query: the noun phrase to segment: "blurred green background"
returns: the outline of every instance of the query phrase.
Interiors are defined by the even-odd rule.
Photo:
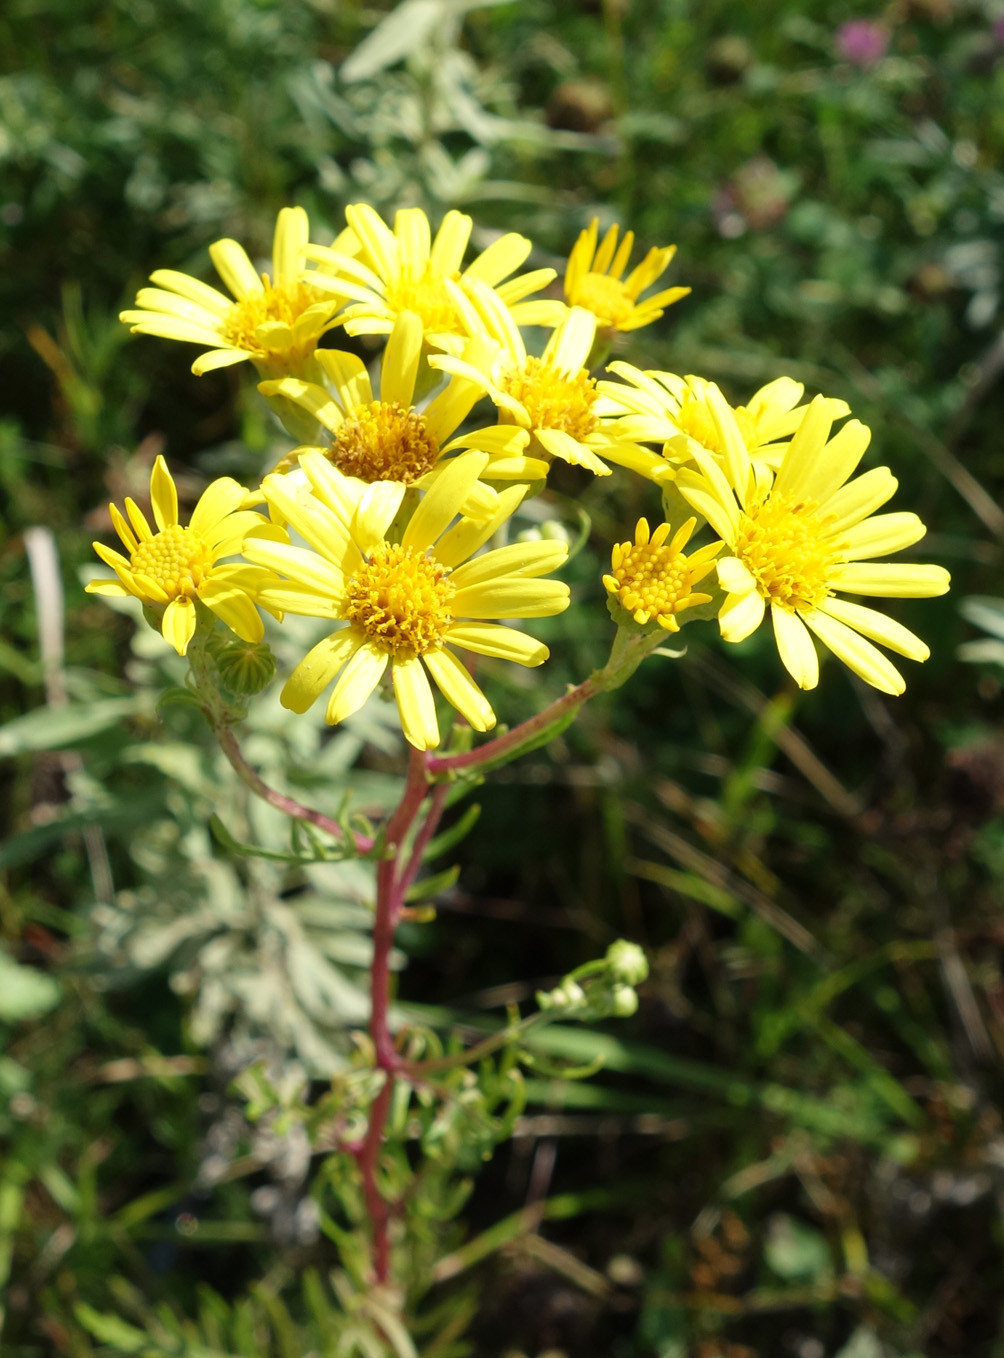
[[[207,831],[214,810],[240,840],[275,832],[230,786],[194,713],[156,698],[185,672],[154,635],[82,592],[109,498],[143,493],[155,453],[165,451],[189,505],[211,475],[255,476],[287,446],[234,369],[194,379],[189,347],[130,336],[115,317],[156,266],[210,276],[206,245],[227,234],[265,257],[278,207],[303,204],[318,242],[331,239],[348,201],[470,211],[480,244],[504,228],[532,237],[535,263],[558,266],[591,216],[632,227],[644,245],[679,243],[670,279],[694,291],[625,351],[634,363],[715,378],[736,404],[781,372],[846,401],[875,432],[867,465],[889,464],[930,531],[922,553],[953,571],[952,594],[895,610],[932,648],[898,701],[864,688],[831,661],[816,692],[796,693],[763,632],[736,649],[696,625],[683,663],[649,662],[614,702],[596,702],[560,741],[492,779],[436,923],[401,930],[401,999],[473,1016],[532,993],[623,934],[645,944],[654,966],[637,1018],[602,1033],[555,1037],[554,1057],[605,1056],[604,1072],[587,1084],[540,1076],[515,1139],[483,1173],[463,1215],[477,1248],[448,1260],[436,1296],[448,1308],[466,1286],[470,1344],[435,1352],[592,1358],[1000,1358],[1004,1353],[1004,1090],[1002,623],[1002,253],[1004,238],[1004,9],[988,0],[898,0],[879,10],[831,0],[405,1],[396,8],[347,0],[7,0],[0,15],[0,745],[6,839],[0,850],[0,1271],[3,1354],[231,1353],[213,1307],[249,1316],[240,1354],[324,1352],[297,1280],[338,1260],[308,1149],[248,1120],[230,1081],[255,1058],[321,1075],[344,1059],[346,1026],[365,1017],[366,882],[349,864],[289,877],[226,851]],[[557,510],[588,509],[593,540],[570,569],[577,606],[548,628],[554,659],[533,676],[491,675],[501,715],[515,720],[602,660],[611,632],[598,577],[611,543],[658,506],[650,486],[619,476],[613,488],[563,468]],[[305,719],[287,720],[272,695],[250,718],[253,762],[319,801],[347,782],[366,807],[386,806],[402,754],[392,718],[377,704],[328,741]],[[530,1204],[542,1213],[534,1233],[480,1234]]]

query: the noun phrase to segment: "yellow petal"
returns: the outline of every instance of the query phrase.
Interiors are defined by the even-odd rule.
[[[210,245],[209,252],[214,265],[226,285],[238,300],[263,292],[263,283],[243,247],[237,242],[229,238],[225,238]]]
[[[871,440],[871,430],[858,420],[850,420],[817,454],[815,463],[803,471],[797,481],[795,495],[822,503],[831,497],[852,476]],[[782,469],[778,476],[779,483],[790,454],[782,461]]]
[[[165,609],[161,625],[164,638],[182,657],[186,654],[188,646],[196,630],[197,616],[195,604],[190,598],[182,597],[170,601]]]
[[[365,641],[354,653],[345,666],[330,696],[326,711],[326,721],[330,724],[336,724],[356,712],[366,701],[375,689],[387,667],[389,654]]]
[[[816,687],[819,679],[819,666],[817,653],[806,627],[796,614],[778,606],[772,606],[771,614],[778,651],[783,664],[801,689],[808,690]]]
[[[832,588],[841,591],[878,597],[899,597],[910,598],[933,597],[946,593],[950,586],[950,576],[947,570],[938,565],[920,564],[862,564],[835,565],[830,572],[829,581]]]
[[[402,208],[395,213],[394,233],[399,245],[401,265],[412,277],[421,277],[424,273],[430,257],[431,237],[429,219],[421,208]]]
[[[717,562],[717,571],[720,584],[728,593],[745,594],[756,588],[756,580],[744,562],[735,557],[727,557]]]
[[[909,629],[879,611],[848,601],[830,597],[821,606],[822,611],[844,623],[863,635],[914,661],[922,662],[929,658],[930,652],[928,646]]]
[[[457,514],[489,460],[488,455],[473,450],[449,461],[436,482],[424,495],[406,529],[402,539],[402,545],[421,551],[431,546],[444,531]]]
[[[405,737],[416,749],[423,750],[436,747],[439,743],[440,735],[434,700],[427,676],[420,660],[416,657],[411,659],[395,660],[392,667],[393,684]]]
[[[192,372],[198,376],[224,367],[236,365],[249,359],[251,355],[246,351],[233,348],[215,349],[200,356],[192,365]]]
[[[398,512],[407,487],[401,482],[382,481],[369,484],[358,502],[352,524],[352,537],[361,552],[368,554],[373,547],[384,539],[387,531]]]
[[[905,681],[894,665],[873,645],[849,626],[819,610],[804,614],[805,622],[828,648],[854,672],[875,688],[895,696],[901,694],[905,688]]]
[[[871,516],[848,530],[842,535],[841,556],[846,560],[853,561],[883,556],[903,550],[919,541],[926,534],[927,528],[916,514],[909,512],[898,512],[883,515]]]
[[[565,373],[578,373],[585,365],[593,344],[596,330],[596,318],[592,313],[580,307],[573,307],[551,337],[544,351],[543,362]]]
[[[339,568],[315,552],[297,546],[252,537],[245,545],[244,554],[247,560],[277,573],[294,583],[335,599],[340,599],[344,593],[345,576]]]
[[[879,467],[866,472],[837,491],[819,506],[819,514],[826,517],[828,535],[832,538],[837,538],[846,530],[872,514],[892,497],[898,487],[898,482],[887,467]]]
[[[765,601],[756,589],[746,594],[729,594],[718,614],[721,634],[724,640],[731,643],[741,642],[754,632],[763,620],[765,609]]]
[[[430,263],[431,272],[436,275],[453,276],[460,271],[473,225],[472,218],[454,209],[446,214],[437,233],[431,250]]]
[[[273,259],[274,283],[282,286],[295,284],[302,270],[304,250],[309,240],[309,222],[307,214],[302,207],[282,208],[277,217],[273,243]]]
[[[218,317],[225,316],[232,306],[232,300],[216,289],[186,274],[170,269],[160,269],[151,274],[151,283],[175,293],[208,310]]]
[[[477,277],[494,288],[523,264],[532,250],[532,242],[523,236],[510,232],[497,239],[483,251],[464,273],[466,278]]]
[[[152,510],[158,529],[163,531],[166,527],[178,525],[178,500],[176,488],[163,455],[158,455],[153,466],[150,485]]]
[[[452,606],[455,616],[474,619],[525,618],[552,616],[567,608],[570,600],[569,587],[561,581],[525,579],[510,576],[479,583],[457,591]]]
[[[370,403],[374,398],[367,368],[356,354],[330,349],[321,349],[316,352],[317,360],[335,387],[338,399],[346,413],[351,413],[357,406]]]
[[[474,729],[482,732],[492,729],[496,723],[496,717],[487,699],[459,659],[443,646],[426,652],[422,658],[432,677],[451,705],[459,711]]]
[[[567,545],[561,542],[543,540],[515,543],[481,555],[454,571],[450,579],[459,590],[494,577],[506,575],[529,579],[544,575],[564,565],[568,555]]]
[[[494,516],[486,520],[473,520],[466,516],[462,518],[440,538],[436,546],[436,560],[449,567],[455,567],[470,557],[494,535],[498,528],[510,518],[526,494],[528,486],[521,485],[506,488],[498,493],[499,506]]]
[[[264,632],[262,620],[252,601],[244,590],[223,580],[210,577],[203,582],[198,591],[200,599],[233,631],[243,640],[250,643],[256,643],[262,639]]]
[[[381,401],[385,403],[397,403],[405,410],[411,408],[423,343],[423,328],[421,318],[412,312],[404,312],[398,315],[384,353],[381,374]]]
[[[473,623],[453,624],[446,634],[445,640],[449,643],[477,653],[514,662],[529,667],[536,667],[548,659],[549,651],[546,645],[532,637],[513,628],[491,623]]]
[[[346,628],[327,637],[312,648],[291,673],[280,694],[280,702],[286,709],[302,714],[308,710],[336,675],[362,645],[363,637],[352,628]]]
[[[215,480],[206,488],[193,511],[189,525],[193,532],[208,539],[212,537],[227,516],[241,508],[247,492],[231,477],[222,477]]]
[[[386,224],[373,208],[366,204],[348,205],[345,210],[346,220],[361,243],[367,261],[384,282],[395,280],[400,273],[400,258],[398,242]]]

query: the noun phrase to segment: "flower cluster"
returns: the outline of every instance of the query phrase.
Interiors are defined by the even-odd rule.
[[[869,443],[870,433],[838,398],[805,399],[802,384],[781,376],[735,407],[704,377],[642,370],[618,360],[595,372],[613,342],[657,319],[690,289],[675,286],[652,292],[673,259],[675,246],[654,247],[631,268],[634,235],[590,222],[570,251],[561,297],[554,269],[524,269],[533,244],[515,232],[499,236],[467,263],[473,221],[453,210],[434,235],[424,211],[404,208],[389,225],[371,206],[347,207],[344,230],[328,245],[311,244],[308,217],[299,207],[279,212],[270,270],[259,272],[239,243],[222,239],[209,251],[230,296],[176,271],[158,270],[122,318],[137,332],[195,343],[204,350],[192,366],[198,374],[249,359],[258,371],[260,391],[295,438],[303,440],[250,491],[226,477],[211,483],[183,526],[174,483],[161,457],[153,468],[150,491],[153,527],[134,501],[109,512],[126,554],[94,544],[115,575],[90,584],[92,592],[140,597],[180,655],[213,614],[248,644],[263,637],[261,612],[314,616],[332,627],[285,679],[281,702],[302,713],[327,690],[326,720],[341,722],[385,682],[396,698],[405,735],[420,750],[440,743],[436,690],[479,732],[495,725],[494,711],[458,650],[538,666],[548,648],[510,622],[554,615],[569,605],[569,587],[549,577],[568,556],[561,541],[507,542],[508,521],[523,500],[541,490],[556,459],[603,478],[619,467],[638,474],[691,515],[676,527],[639,520],[633,540],[615,545],[603,582],[623,627],[677,631],[683,621],[715,612],[725,641],[742,642],[769,614],[782,663],[803,689],[818,683],[817,639],[865,681],[891,694],[903,691],[903,677],[877,645],[917,661],[928,655],[924,643],[888,615],[842,596],[921,597],[945,592],[949,576],[940,566],[875,561],[916,544],[926,529],[914,513],[877,513],[898,487],[889,469],[877,466],[852,479]],[[378,382],[342,337],[385,337]],[[523,330],[530,325],[551,330],[541,353],[530,352]]]

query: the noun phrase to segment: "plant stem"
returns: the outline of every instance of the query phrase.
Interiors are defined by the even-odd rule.
[[[421,865],[423,852],[438,825],[446,800],[447,788],[435,788],[425,822],[417,833],[410,855],[404,860],[404,846],[429,790],[426,754],[410,746],[409,769],[401,800],[388,823],[386,837],[388,855],[378,864],[371,978],[371,1032],[377,1068],[385,1072],[385,1083],[372,1106],[363,1147],[357,1158],[373,1234],[373,1265],[377,1283],[387,1283],[390,1275],[389,1225],[390,1209],[376,1182],[379,1155],[400,1058],[395,1048],[389,1022],[390,957],[395,930],[407,892]]]
[[[504,734],[472,750],[457,754],[431,758],[427,762],[428,774],[434,778],[457,772],[471,771],[505,760],[506,756],[513,756],[524,746],[545,735],[549,728],[564,724],[586,702],[600,693],[620,686],[647,656],[665,642],[666,634],[660,630],[653,633],[618,635],[606,665],[535,715]]]
[[[305,806],[293,798],[269,786],[249,764],[243,754],[233,731],[234,716],[220,693],[206,645],[206,637],[197,634],[189,647],[188,656],[192,675],[203,713],[227,759],[244,784],[257,796],[290,818],[309,823],[338,840],[346,837],[341,825],[321,812]],[[352,835],[357,853],[365,854],[373,848],[374,841],[370,837],[356,833]]]

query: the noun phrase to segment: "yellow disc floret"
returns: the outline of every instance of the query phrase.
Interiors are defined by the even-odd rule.
[[[594,315],[601,327],[618,329],[631,319],[635,309],[635,301],[628,291],[623,281],[605,274],[590,271],[585,273],[568,291],[568,305],[583,307]]]
[[[793,502],[785,495],[772,495],[759,505],[752,505],[740,517],[733,553],[751,572],[764,599],[788,609],[819,607],[830,594],[830,571],[840,556],[841,544],[828,535],[830,520],[816,515],[817,506],[810,502]]]
[[[648,522],[643,518],[638,521],[634,541],[615,545],[612,550],[611,573],[603,577],[604,586],[633,617],[636,623],[644,625],[653,620],[666,630],[676,631],[680,628],[676,615],[689,608],[711,600],[711,595],[694,592],[694,586],[709,573],[722,543],[715,543],[687,557],[682,552],[694,529],[697,520],[689,519],[668,542],[671,526],[664,522],[650,535]]]
[[[568,374],[531,355],[522,366],[503,375],[500,384],[501,389],[524,406],[532,428],[561,430],[574,439],[584,439],[601,427],[593,408],[596,398],[596,383],[585,368]]]
[[[133,573],[150,578],[172,599],[196,596],[212,561],[212,554],[200,536],[189,529],[174,523],[147,540],[139,542],[129,559]]]
[[[441,644],[452,623],[451,604],[456,592],[447,569],[424,552],[383,542],[374,549],[365,563],[347,582],[343,617],[362,631],[370,642],[399,660],[422,655]]]
[[[373,401],[359,405],[338,429],[327,456],[343,474],[356,477],[368,483],[380,480],[390,480],[411,484],[435,466],[440,454],[439,444],[430,431],[423,415],[396,402]]]
[[[310,284],[300,282],[272,285],[267,274],[262,277],[263,291],[251,293],[233,305],[222,321],[223,342],[236,349],[262,355],[266,358],[288,362],[291,352],[289,346],[273,349],[256,334],[259,327],[268,322],[278,322],[291,327],[312,306],[322,303],[332,306],[330,296]],[[312,329],[305,350],[311,353],[316,349],[317,335]]]
[[[388,285],[386,292],[386,306],[394,314],[410,312],[420,316],[424,333],[465,333],[465,328],[458,315],[443,280],[443,275],[434,273],[427,265],[424,272],[417,277],[407,269],[403,269],[398,277]]]

